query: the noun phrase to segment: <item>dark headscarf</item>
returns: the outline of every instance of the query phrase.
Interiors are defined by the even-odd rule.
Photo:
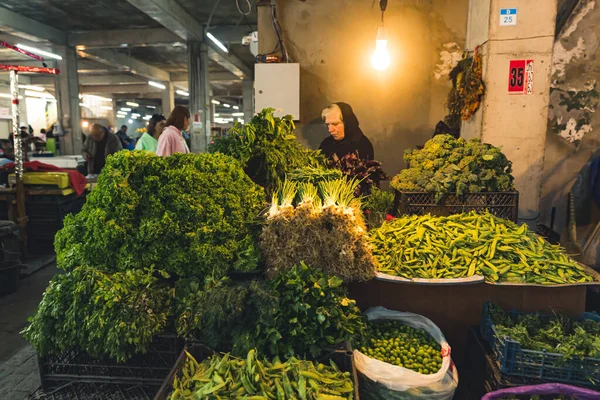
[[[342,113],[342,118],[344,125],[344,138],[337,142],[331,135],[320,144],[320,149],[327,158],[333,158],[333,154],[336,154],[338,158],[342,158],[346,155],[358,152],[361,159],[370,160],[374,160],[374,152],[373,147],[369,139],[363,133],[359,126],[359,122],[352,108],[349,104],[342,102],[335,103],[340,109]]]

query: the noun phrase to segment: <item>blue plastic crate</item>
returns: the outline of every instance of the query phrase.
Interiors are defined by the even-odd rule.
[[[488,312],[488,303],[485,302],[480,327],[480,333],[484,340],[489,344],[503,374],[525,378],[533,378],[548,382],[562,382],[582,386],[595,386],[600,385],[600,359],[594,358],[575,358],[571,360],[565,360],[561,354],[523,349],[519,342],[510,339],[499,335]],[[593,313],[584,313],[582,320],[589,320],[600,321],[600,315]],[[522,315],[533,314],[511,311],[507,313],[512,317]],[[548,318],[552,316],[542,316]]]

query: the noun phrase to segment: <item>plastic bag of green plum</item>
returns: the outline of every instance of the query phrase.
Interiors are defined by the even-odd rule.
[[[354,358],[360,381],[359,386],[361,399],[372,400],[452,400],[458,384],[458,373],[451,359],[450,347],[440,329],[429,319],[417,314],[395,311],[380,307],[368,309],[365,314],[369,322],[367,331],[362,343],[355,343]]]

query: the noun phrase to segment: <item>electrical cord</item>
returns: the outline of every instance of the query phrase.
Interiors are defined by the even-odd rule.
[[[271,19],[273,27],[277,35],[278,39],[278,44],[285,62],[290,62],[289,56],[285,45],[283,40],[283,36],[280,25],[277,19],[276,10],[275,0],[271,0]]]
[[[218,6],[221,1],[222,0],[216,0],[215,4],[213,6],[210,14],[206,24],[206,32],[209,29],[214,15]]]
[[[245,16],[249,16],[252,11],[252,6],[249,0],[245,0],[247,4],[248,8],[248,12],[243,12],[240,6],[239,0],[236,0],[236,6],[239,13]]]

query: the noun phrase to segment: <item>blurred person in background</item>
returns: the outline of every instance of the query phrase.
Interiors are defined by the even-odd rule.
[[[88,175],[99,175],[105,164],[106,158],[110,155],[122,150],[122,146],[118,137],[101,125],[95,123],[90,125],[90,133],[87,137],[84,144],[83,155],[88,164]]]
[[[129,145],[131,140],[127,134],[128,127],[126,125],[122,125],[120,130],[116,133],[116,135],[119,139],[121,142],[122,148],[128,148]]]
[[[191,115],[189,109],[178,104],[173,110],[166,122],[166,126],[159,138],[156,154],[160,156],[170,156],[176,153],[189,153],[190,151],[183,135],[182,131],[189,129]]]
[[[158,140],[162,133],[165,127],[166,123],[166,119],[163,115],[159,114],[154,114],[149,121],[147,128],[147,132],[143,133],[137,142],[135,149],[138,150],[144,150],[156,153],[158,144]]]

